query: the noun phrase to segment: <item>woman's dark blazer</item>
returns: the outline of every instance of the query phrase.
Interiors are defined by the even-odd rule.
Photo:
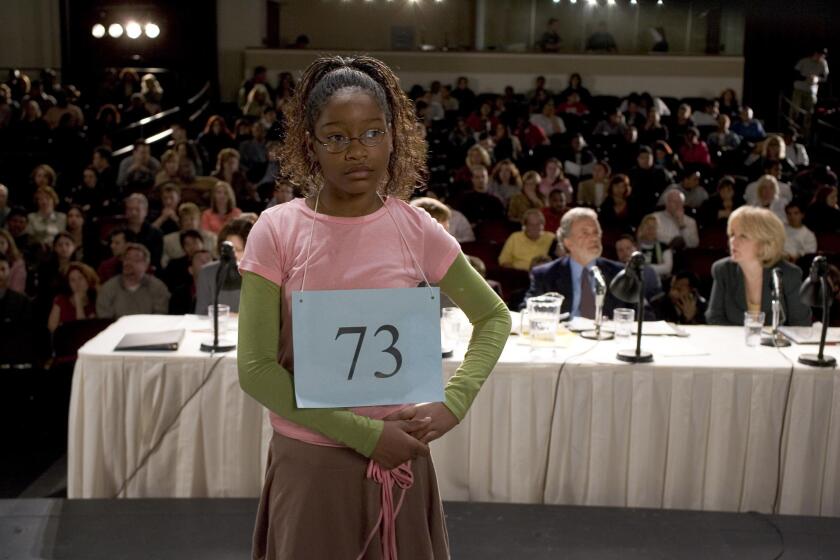
[[[743,325],[744,313],[747,309],[744,277],[739,265],[732,261],[730,256],[715,262],[712,267],[713,284],[706,312],[707,323],[711,325]],[[777,263],[763,268],[763,279],[761,311],[765,312],[765,324],[770,325],[772,321],[771,293],[772,269],[778,267],[782,272],[782,302],[785,316],[784,325],[807,326],[811,324],[811,309],[800,302],[799,291],[802,281],[802,272],[797,266],[781,259]]]

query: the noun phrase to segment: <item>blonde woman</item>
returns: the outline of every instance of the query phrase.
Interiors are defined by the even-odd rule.
[[[454,179],[454,183],[467,183],[471,182],[472,174],[472,167],[478,165],[482,165],[488,169],[492,169],[492,160],[488,151],[482,145],[475,144],[468,149],[465,161],[465,165],[456,172]]]
[[[707,324],[739,326],[743,324],[745,312],[764,312],[766,325],[772,321],[771,294],[772,270],[777,267],[781,270],[783,287],[782,304],[787,325],[811,325],[811,310],[800,302],[799,296],[802,274],[800,269],[783,258],[785,231],[781,220],[768,209],[743,206],[732,212],[728,221],[727,230],[731,255],[714,263],[712,267],[713,284],[706,314]]]
[[[201,229],[217,234],[227,223],[241,215],[241,211],[236,204],[236,198],[231,185],[222,181],[218,181],[214,186],[211,197],[211,207],[203,212],[201,218]]]
[[[157,187],[167,183],[181,183],[180,169],[181,167],[180,157],[177,151],[170,149],[163,153],[160,160],[161,164],[161,168],[156,175],[154,186]]]
[[[529,171],[522,177],[522,191],[511,198],[508,209],[508,218],[512,221],[521,222],[526,211],[531,208],[540,209],[546,206],[546,200],[539,191],[540,175],[535,171]]]

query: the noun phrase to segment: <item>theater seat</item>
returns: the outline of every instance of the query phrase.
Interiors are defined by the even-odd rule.
[[[488,272],[493,271],[499,268],[498,259],[502,246],[497,244],[480,241],[474,242],[462,243],[461,246],[463,253],[468,256],[473,256],[482,260]]]
[[[484,242],[493,243],[503,245],[512,233],[521,229],[517,224],[513,224],[507,220],[490,220],[481,222],[477,225],[474,232],[477,240]]]
[[[86,319],[69,322],[59,325],[53,333],[53,365],[55,366],[76,361],[77,353],[79,348],[113,322],[113,319]]]

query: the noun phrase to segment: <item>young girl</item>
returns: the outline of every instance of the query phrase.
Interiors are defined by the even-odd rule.
[[[472,269],[454,239],[424,211],[402,201],[420,184],[427,149],[415,131],[415,112],[391,70],[376,58],[319,58],[305,72],[290,105],[288,132],[280,155],[281,167],[306,196],[265,210],[252,230],[240,268],[243,272],[240,312],[238,363],[242,388],[269,409],[274,430],[254,536],[253,558],[448,558],[447,534],[428,443],[449,431],[462,419],[501,352],[509,334],[510,316],[502,301]],[[409,288],[418,286],[425,276],[463,309],[475,327],[463,364],[445,386],[445,402],[343,409],[300,409],[296,406],[293,375],[291,293],[301,288],[306,272],[306,290]]]

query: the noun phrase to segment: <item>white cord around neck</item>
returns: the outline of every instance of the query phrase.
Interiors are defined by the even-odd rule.
[[[385,198],[379,193],[377,193],[385,209],[395,226],[400,237],[407,249],[416,268],[420,271],[426,286],[429,291],[431,299],[434,300],[435,296],[430,283],[429,283],[424,271],[417,260],[409,244],[405,238],[400,228],[398,223],[387,206]],[[300,290],[300,303],[302,300],[308,268],[308,264],[311,253],[311,246],[319,203],[320,193],[320,188],[315,199],[314,214],[307,243],[306,259],[304,263],[304,268],[302,282]]]

